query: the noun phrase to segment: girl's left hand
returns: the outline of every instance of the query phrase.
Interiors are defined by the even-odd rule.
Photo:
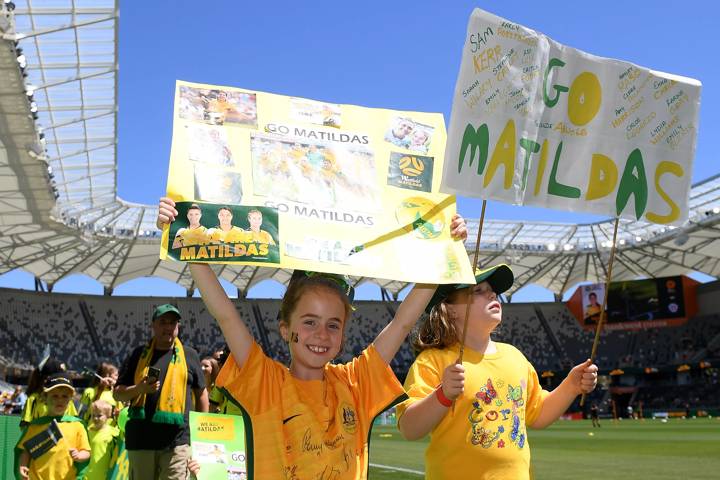
[[[589,359],[584,362],[574,367],[569,373],[567,378],[579,394],[586,394],[592,392],[595,388],[597,384],[597,375],[598,367],[591,362],[593,361]]]
[[[465,219],[460,215],[456,213],[452,218],[450,226],[451,228],[451,236],[455,239],[459,239],[465,241],[468,233],[467,226]]]

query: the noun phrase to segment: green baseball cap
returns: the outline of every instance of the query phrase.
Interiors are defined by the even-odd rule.
[[[152,319],[153,321],[166,313],[171,312],[177,314],[178,320],[182,317],[178,308],[171,304],[164,304],[156,307],[153,314]]]
[[[514,274],[508,265],[504,264],[499,264],[482,270],[476,270],[476,284],[487,281],[495,293],[499,295],[512,287],[514,280]],[[463,289],[473,286],[469,284],[443,284],[438,286],[435,293],[424,310],[429,314],[433,307],[442,301],[454,291]]]

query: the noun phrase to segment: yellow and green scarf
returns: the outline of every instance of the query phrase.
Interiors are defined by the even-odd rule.
[[[172,348],[173,352],[164,381],[161,386],[160,395],[156,410],[151,421],[157,423],[181,425],[185,422],[184,418],[188,369],[182,343],[176,337]],[[140,356],[134,375],[135,384],[140,383],[148,374],[149,364],[153,355],[155,341],[153,339]],[[129,419],[145,419],[145,406],[146,395],[142,394],[133,400],[129,409]]]

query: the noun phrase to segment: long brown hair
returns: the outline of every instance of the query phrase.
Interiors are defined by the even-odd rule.
[[[417,331],[417,333],[412,340],[412,346],[416,354],[428,349],[433,348],[443,349],[452,346],[460,341],[460,333],[457,328],[455,322],[456,319],[454,314],[448,307],[448,303],[451,303],[461,291],[464,295],[465,289],[454,291],[447,297],[433,307],[429,315]]]

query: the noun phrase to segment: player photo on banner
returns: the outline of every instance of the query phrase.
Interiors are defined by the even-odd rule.
[[[253,134],[251,138],[253,187],[256,194],[273,198],[308,204],[318,207],[370,211],[380,209],[380,198],[376,177],[375,161],[373,153],[363,146],[347,144],[297,141],[273,135]]]
[[[431,157],[391,152],[390,157],[387,183],[391,185],[402,188],[427,192],[431,192],[433,175],[433,163],[434,159]]]
[[[602,302],[604,301],[604,296],[605,288],[604,284],[583,285],[582,290],[583,318],[585,324],[596,324],[599,322]]]
[[[195,198],[201,201],[212,203],[233,204],[240,204],[242,200],[242,187],[241,174],[227,169],[200,164],[195,164],[193,169],[194,171]]]
[[[173,240],[168,253],[172,258],[185,261],[222,262],[232,259],[266,263],[279,263],[278,237],[279,231],[277,210],[267,207],[241,206],[229,206],[189,202],[176,202],[176,208],[179,214],[170,226],[170,236]]]
[[[290,102],[290,119],[294,121],[311,123],[313,124],[339,128],[341,127],[341,110],[340,105],[297,98],[292,98]]]
[[[257,127],[257,103],[255,94],[232,90],[208,89],[181,86],[179,93],[179,118],[203,122],[214,125],[235,124]]]
[[[430,147],[434,128],[430,126],[418,123],[409,118],[403,117],[394,117],[384,136],[384,140],[391,143],[396,146],[420,153],[427,153]]]
[[[188,150],[188,155],[190,160],[196,162],[219,166],[230,167],[234,166],[233,156],[228,144],[225,132],[223,127],[195,124],[191,124],[186,126]]]

